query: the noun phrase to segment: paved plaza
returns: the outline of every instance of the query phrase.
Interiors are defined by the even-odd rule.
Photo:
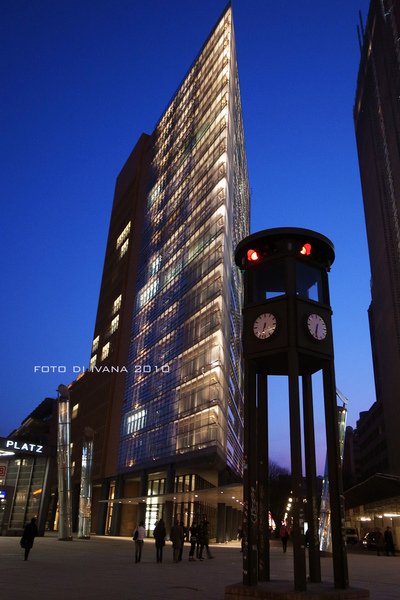
[[[136,565],[134,561],[134,543],[130,538],[92,537],[88,540],[59,541],[54,534],[48,534],[44,537],[36,539],[28,561],[23,562],[23,551],[19,545],[19,537],[0,537],[0,588],[2,598],[41,600],[48,598],[52,600],[129,600],[137,598],[144,600],[224,600],[225,586],[242,581],[242,556],[238,542],[210,546],[214,558],[189,563],[188,557],[189,545],[184,546],[184,560],[176,565],[172,560],[172,546],[167,542],[162,564],[156,564],[154,540],[145,540],[142,561]],[[389,600],[400,599],[400,557],[378,556],[374,553],[350,548],[348,555],[350,586],[369,589],[371,600]],[[293,557],[291,545],[284,555],[278,541],[271,541],[271,574],[273,580],[293,580]],[[332,558],[321,558],[323,581],[332,582]]]

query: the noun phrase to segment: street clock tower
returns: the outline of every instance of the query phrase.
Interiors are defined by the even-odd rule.
[[[244,494],[245,507],[244,585],[253,585],[269,579],[268,482],[268,408],[267,385],[269,375],[287,376],[289,393],[290,441],[293,504],[294,585],[296,591],[306,591],[306,569],[304,520],[308,521],[309,561],[310,582],[321,581],[318,535],[315,444],[313,415],[312,374],[322,370],[329,477],[334,575],[335,587],[345,589],[349,586],[344,531],[344,513],[340,464],[331,311],[329,296],[328,273],[335,257],[334,246],[325,236],[309,230],[294,228],[276,228],[262,231],[248,236],[237,245],[235,256],[236,264],[244,274],[243,342],[245,363],[245,427]],[[307,495],[306,509],[303,508],[302,435],[299,382],[302,378],[303,424]]]

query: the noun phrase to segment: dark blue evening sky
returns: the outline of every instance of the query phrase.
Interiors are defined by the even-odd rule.
[[[134,0],[4,0],[0,25],[1,129],[1,312],[2,316],[0,435],[7,436],[46,396],[55,397],[59,383],[68,384],[76,377],[72,367],[88,367],[109,223],[116,178],[142,131],[150,134],[225,6],[225,0],[149,0],[145,2]],[[304,227],[324,234],[335,244],[336,256],[330,275],[337,385],[348,398],[348,423],[354,426],[361,410],[367,410],[375,400],[367,311],[370,301],[370,273],[352,113],[360,54],[357,30],[360,9],[366,22],[369,0],[310,1],[233,0],[233,8],[252,205],[251,232],[273,227]],[[270,433],[271,458],[288,467],[289,461],[287,430],[288,414],[286,380],[271,384]],[[325,457],[323,416],[317,375],[316,380],[315,415],[318,443],[318,470],[322,472]],[[66,375],[34,373],[34,366],[66,366]]]

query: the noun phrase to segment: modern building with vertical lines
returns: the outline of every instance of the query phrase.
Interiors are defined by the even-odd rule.
[[[96,431],[94,442],[93,505],[92,531],[128,535],[138,520],[144,519],[148,533],[152,532],[156,521],[163,516],[168,528],[176,517],[187,525],[207,514],[213,537],[225,538],[237,530],[241,509],[237,496],[222,502],[224,492],[241,483],[243,446],[243,378],[241,336],[242,278],[234,263],[234,251],[238,242],[249,234],[250,201],[232,10],[229,2],[150,137],[143,134],[117,179],[89,371],[71,386],[74,477],[76,490],[80,475],[80,435],[87,425]]]
[[[371,303],[369,309],[369,317],[377,401],[368,413],[362,413],[357,427],[359,456],[362,480],[378,472],[400,475],[400,272],[400,27],[400,2],[396,0],[371,0],[366,27],[362,27],[361,54],[354,111],[354,117],[371,271]]]

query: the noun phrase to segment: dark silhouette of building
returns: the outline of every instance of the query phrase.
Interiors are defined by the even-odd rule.
[[[359,483],[361,479],[360,472],[359,446],[358,439],[358,431],[347,425],[345,433],[343,461],[343,485],[344,491]]]
[[[102,523],[98,533],[105,533],[104,518],[107,508],[106,504],[99,505],[103,483],[115,482],[117,458],[128,355],[139,251],[144,213],[151,144],[149,136],[143,134],[140,138],[117,178],[104,263],[89,369],[70,386],[71,410],[71,433],[73,444],[71,453],[73,490],[73,527],[77,528],[77,511],[80,483],[80,470],[84,427],[91,427],[95,433],[93,449],[93,501],[92,524],[96,532],[97,519]]]
[[[369,309],[369,316],[377,405],[371,409],[380,415],[379,445],[372,438],[369,430],[365,439],[361,430],[364,426],[362,416],[358,428],[360,452],[365,477],[377,471],[400,475],[400,99],[400,2],[396,0],[371,0],[365,31],[362,26],[362,49],[354,111],[354,119],[371,268],[371,303]]]

